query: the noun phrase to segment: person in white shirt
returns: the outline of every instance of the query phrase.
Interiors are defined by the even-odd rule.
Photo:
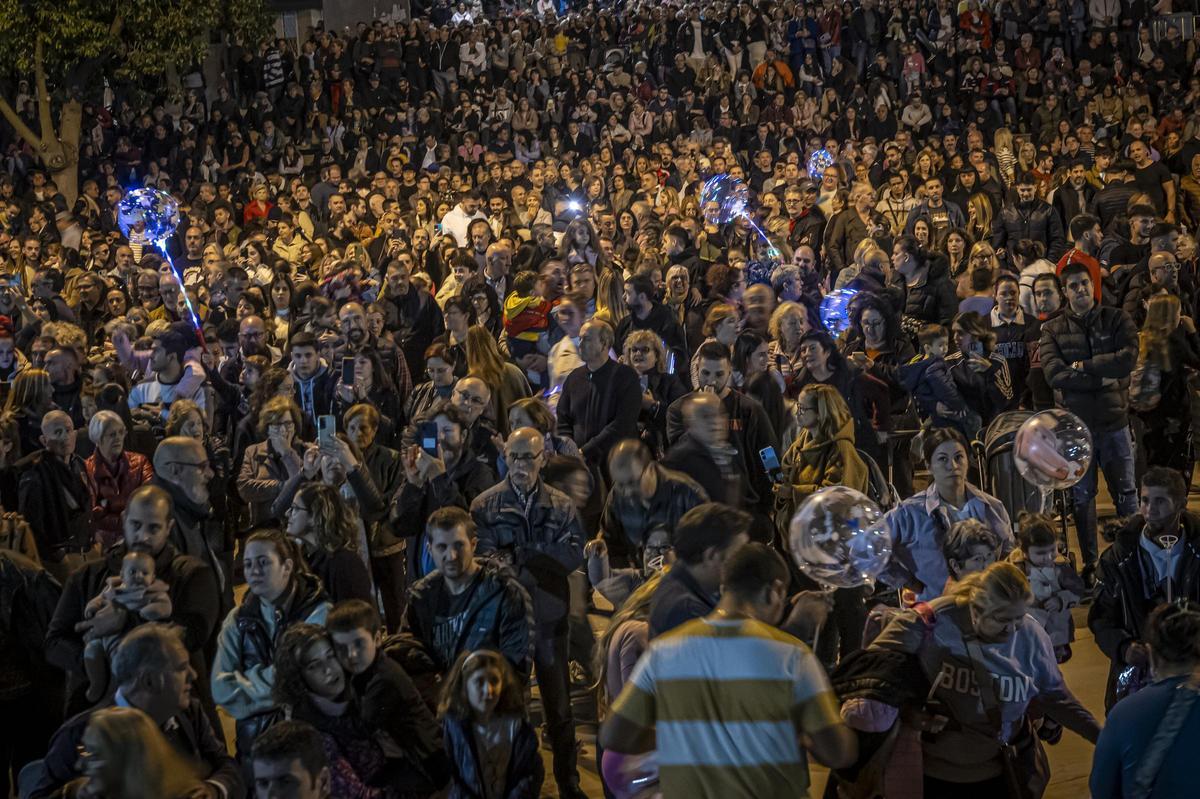
[[[194,361],[185,359],[187,352],[197,345],[195,334],[188,323],[176,323],[171,329],[156,340],[150,354],[149,366],[150,370],[147,378],[133,388],[128,396],[128,404],[131,409],[145,408],[158,409],[165,420],[173,401],[179,399],[193,400],[201,410],[205,410],[206,402],[203,387],[205,377],[202,366]]]
[[[441,220],[441,232],[445,235],[452,235],[455,239],[457,246],[466,247],[470,244],[469,229],[471,222],[477,219],[486,220],[486,216],[481,211],[481,197],[477,191],[472,190],[463,194],[458,204],[453,207]]]

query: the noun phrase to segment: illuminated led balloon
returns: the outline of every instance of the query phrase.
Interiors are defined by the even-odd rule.
[[[824,586],[834,588],[848,588],[872,584],[888,563],[891,556],[891,538],[882,512],[876,503],[860,492],[845,486],[833,486],[818,491],[803,502],[790,521],[789,546],[797,566],[808,576]]]
[[[749,197],[748,187],[743,181],[725,174],[712,176],[703,184],[700,194],[700,201],[702,212],[709,221],[718,224],[726,224],[746,214]]]
[[[814,181],[818,181],[822,179],[825,169],[834,163],[834,158],[828,150],[824,149],[820,149],[813,152],[810,156],[808,162],[808,174]]]
[[[840,335],[849,325],[850,307],[853,300],[857,294],[857,289],[834,289],[826,295],[821,302],[819,310],[821,320],[827,330],[834,336]]]
[[[155,243],[162,242],[174,233],[180,221],[178,202],[169,194],[155,188],[139,188],[127,193],[117,206],[119,228],[126,238],[139,222],[144,223],[143,233],[146,240]]]
[[[1093,441],[1089,430],[1079,417],[1065,410],[1056,408],[1040,412],[1027,419],[1018,430],[1014,445],[1014,460],[1018,470],[1025,480],[1044,491],[1060,490],[1073,487],[1089,469],[1093,455]]]

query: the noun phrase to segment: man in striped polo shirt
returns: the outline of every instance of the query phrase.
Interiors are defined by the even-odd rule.
[[[660,772],[660,785],[664,799],[724,799],[807,796],[809,780],[805,747],[821,762],[835,769],[852,764],[857,756],[857,739],[841,721],[838,704],[822,667],[805,643],[771,625],[781,620],[786,603],[787,569],[781,557],[763,544],[746,544],[729,557],[722,574],[722,597],[713,614],[687,623],[655,639],[638,664],[601,730],[600,742],[605,751],[633,755],[656,748]]]

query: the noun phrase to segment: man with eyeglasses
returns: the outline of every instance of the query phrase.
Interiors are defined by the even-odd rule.
[[[60,410],[50,410],[40,420],[42,450],[37,451],[23,465],[18,486],[18,510],[29,524],[45,567],[61,581],[80,560],[80,554],[92,548],[90,515],[92,502],[88,487],[89,483],[84,462],[76,453],[76,430],[71,416]]]
[[[584,532],[574,505],[567,495],[541,481],[540,473],[546,457],[543,433],[527,427],[512,431],[504,447],[508,473],[504,479],[478,496],[471,505],[471,514],[478,532],[478,555],[492,555],[511,564],[532,599],[534,620],[534,661],[553,754],[554,774],[560,798],[580,799],[586,795],[579,789],[568,663],[569,576],[583,563]]]
[[[496,472],[500,453],[495,441],[497,434],[496,428],[483,414],[491,402],[491,389],[482,379],[475,377],[464,377],[457,381],[450,397],[450,404],[460,415],[464,424],[465,447],[472,457],[481,460]]]
[[[1149,282],[1139,288],[1133,289],[1126,295],[1123,308],[1132,318],[1139,329],[1145,321],[1148,302],[1154,296],[1160,294],[1172,294],[1179,298],[1183,308],[1189,309],[1195,306],[1191,293],[1181,286],[1179,279],[1179,265],[1175,255],[1170,251],[1153,252],[1148,261]]]
[[[153,456],[155,476],[151,483],[165,491],[171,499],[175,522],[171,532],[171,542],[178,550],[201,560],[214,571],[221,593],[221,618],[233,607],[232,582],[232,541],[226,541],[223,519],[214,517],[210,500],[210,484],[215,475],[204,446],[198,439],[173,435],[160,442]]]
[[[789,221],[788,242],[794,250],[802,246],[808,246],[815,252],[819,251],[823,241],[827,217],[816,205],[818,193],[816,185],[810,179],[802,179],[794,186],[787,188],[784,197],[784,208]]]
[[[213,636],[219,622],[220,596],[215,575],[202,560],[181,552],[170,540],[173,529],[171,497],[160,487],[148,485],[137,488],[131,495],[122,520],[122,540],[101,558],[89,562],[64,581],[62,594],[48,629],[46,654],[49,661],[69,674],[69,708],[80,710],[87,706],[83,654],[85,633],[101,636],[126,629],[128,613],[115,606],[86,619],[85,606],[105,587],[108,577],[120,575],[123,557],[129,552],[142,552],[155,559],[155,576],[167,584],[172,603],[171,622],[180,625],[184,645],[193,653],[193,663],[201,677],[207,674],[205,651],[212,652]],[[207,698],[207,689],[200,694]]]

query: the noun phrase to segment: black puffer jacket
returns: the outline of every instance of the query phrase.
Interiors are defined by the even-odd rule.
[[[484,648],[492,648],[504,654],[520,674],[527,677],[531,668],[533,619],[531,602],[528,594],[508,568],[491,559],[480,559],[481,570],[471,588],[467,606],[455,640],[439,644],[435,636],[435,619],[441,599],[447,592],[444,578],[440,571],[435,571],[410,586],[407,613],[407,625],[411,633],[422,645],[441,673],[447,672],[459,653]]]
[[[1098,563],[1098,584],[1093,603],[1088,611],[1088,625],[1095,637],[1096,644],[1111,661],[1105,700],[1107,709],[1115,700],[1115,681],[1117,673],[1126,666],[1122,657],[1127,644],[1145,640],[1147,619],[1154,608],[1167,598],[1162,591],[1147,586],[1148,558],[1139,545],[1145,523],[1141,517],[1133,517],[1120,532],[1112,545],[1101,554]],[[1172,589],[1172,599],[1188,599],[1200,602],[1200,517],[1185,511],[1180,519],[1184,535],[1183,550],[1178,564],[1177,579]]]
[[[1042,242],[1046,245],[1046,257],[1055,263],[1067,249],[1062,220],[1054,207],[1042,200],[1035,199],[1028,203],[1017,203],[1004,206],[994,220],[992,234],[992,246],[997,249],[1013,247],[1024,238]]]
[[[1087,314],[1080,316],[1068,311],[1043,323],[1039,347],[1039,356],[1047,383],[1054,391],[1056,403],[1076,414],[1094,432],[1111,432],[1127,425],[1129,375],[1136,361],[1138,343],[1137,330],[1129,315],[1119,309],[1095,305]],[[1074,362],[1083,362],[1081,371],[1071,368]]]

